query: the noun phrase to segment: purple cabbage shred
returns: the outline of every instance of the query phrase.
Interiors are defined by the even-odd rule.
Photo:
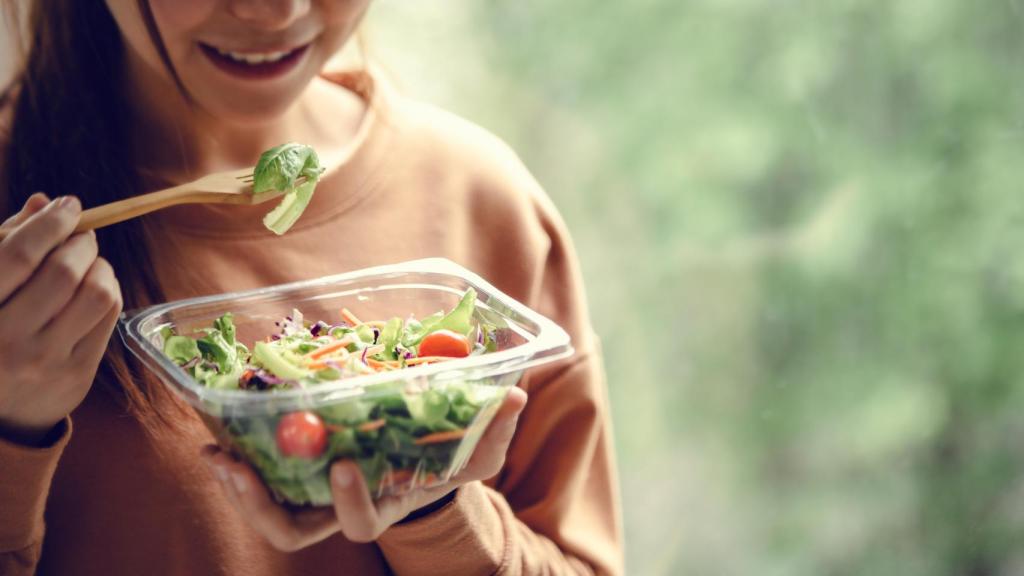
[[[310,332],[313,337],[317,337],[330,331],[332,327],[326,323],[324,321],[320,320],[310,328]]]

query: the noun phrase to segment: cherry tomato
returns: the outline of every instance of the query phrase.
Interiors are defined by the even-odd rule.
[[[450,330],[444,329],[432,333],[426,336],[420,343],[419,352],[420,357],[434,356],[451,357],[463,357],[468,356],[471,350],[471,345],[466,337]]]
[[[276,432],[276,441],[279,449],[283,455],[309,459],[315,459],[323,453],[327,445],[327,432],[323,421],[317,414],[307,411],[290,413],[281,418],[278,424]]]

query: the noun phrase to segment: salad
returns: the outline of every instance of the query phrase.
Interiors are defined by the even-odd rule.
[[[308,206],[320,177],[324,170],[315,151],[310,146],[290,142],[275,147],[262,154],[253,172],[253,195],[271,191],[284,191],[285,195],[279,204],[263,218],[264,226],[279,235],[284,234],[297,220]]]
[[[240,417],[222,413],[218,427],[231,443],[257,470],[279,499],[295,504],[328,505],[331,499],[328,475],[329,464],[339,458],[354,459],[360,466],[371,492],[379,496],[444,481],[464,463],[482,431],[475,421],[488,421],[508,389],[489,382],[457,381],[420,388],[398,378],[394,381],[364,387],[357,397],[282,413]],[[488,353],[497,350],[496,332],[505,322],[490,312],[475,306],[477,293],[470,287],[452,310],[417,319],[396,317],[383,321],[364,321],[345,308],[336,323],[306,321],[297,309],[277,324],[278,330],[250,347],[238,340],[232,314],[225,313],[208,326],[189,336],[164,328],[163,353],[204,387],[271,395],[282,390],[306,389],[367,374],[385,373]]]

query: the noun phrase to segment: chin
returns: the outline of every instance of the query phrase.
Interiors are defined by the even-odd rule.
[[[251,65],[235,62],[224,56],[206,54],[194,67],[182,66],[181,79],[194,104],[213,118],[233,124],[257,125],[273,121],[281,117],[294,104],[317,75],[322,65],[319,47],[313,44],[310,49],[304,49],[289,62],[286,58],[272,64]]]

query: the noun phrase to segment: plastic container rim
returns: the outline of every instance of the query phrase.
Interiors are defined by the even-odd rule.
[[[431,379],[435,381],[478,379],[510,373],[571,356],[574,352],[568,333],[554,322],[505,294],[478,275],[445,258],[427,258],[379,266],[312,279],[247,290],[184,299],[123,312],[118,323],[118,331],[127,348],[150,368],[172,379],[181,393],[186,390],[195,395],[197,400],[221,404],[244,404],[270,401],[285,402],[317,396],[330,396],[332,400],[362,396],[366,387],[377,384],[416,379]],[[402,369],[399,373],[387,372],[352,377],[311,387],[265,393],[208,388],[196,382],[168,358],[141,333],[140,325],[152,317],[189,307],[202,306],[296,290],[347,283],[377,276],[382,279],[408,273],[422,273],[446,275],[458,278],[477,290],[478,298],[484,296],[510,309],[538,327],[537,334],[524,343],[509,349],[477,356]]]

